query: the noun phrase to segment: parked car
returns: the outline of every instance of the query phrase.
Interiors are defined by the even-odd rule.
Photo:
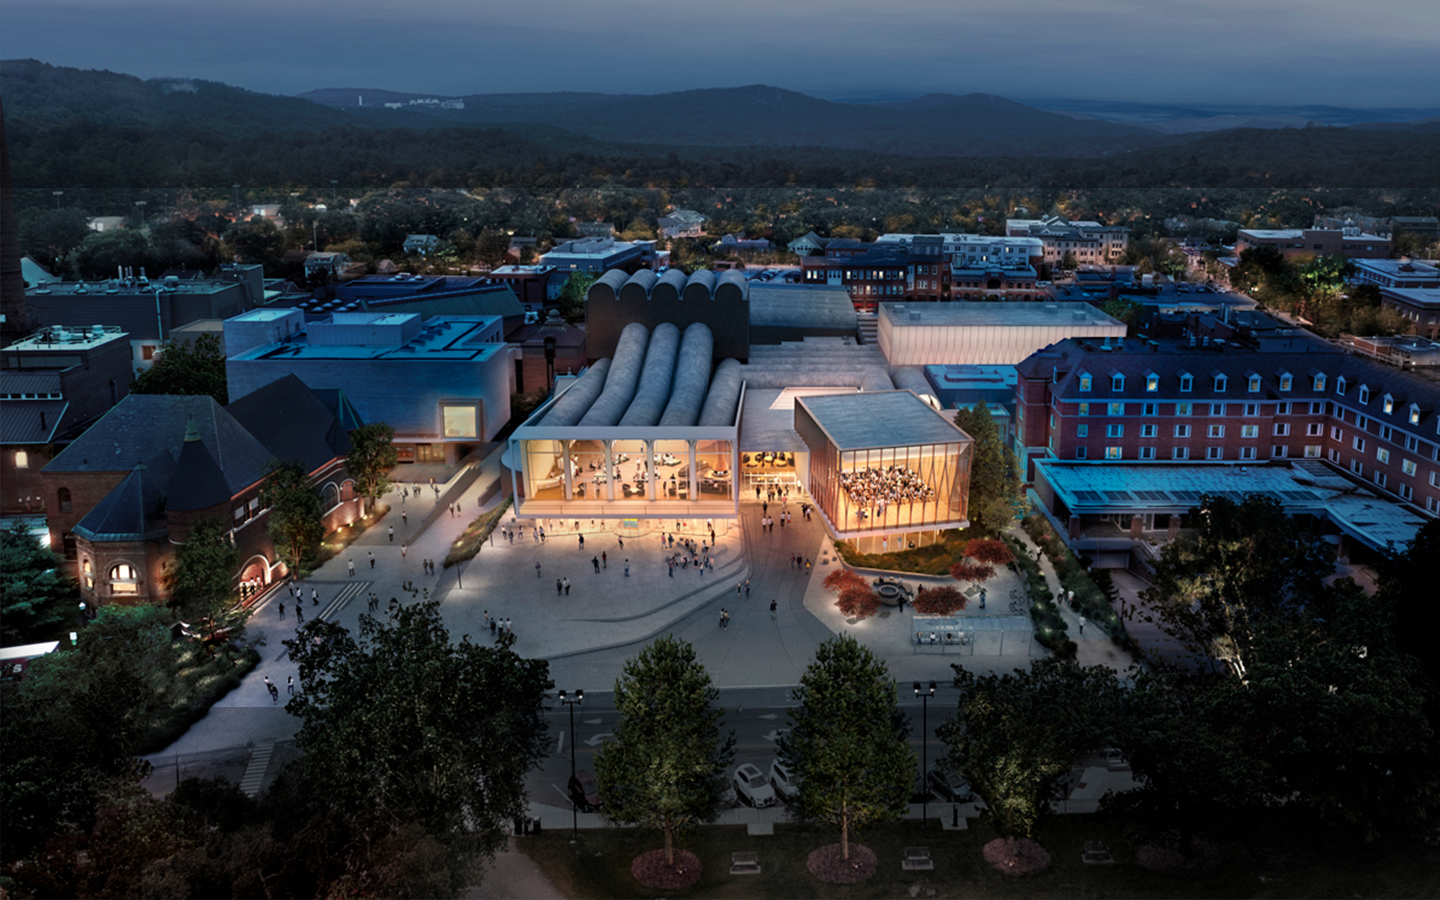
[[[764,808],[776,804],[776,794],[768,779],[755,765],[747,763],[737,767],[732,780],[739,802],[759,808]]]
[[[932,791],[942,802],[969,802],[975,796],[966,779],[956,770],[938,766],[931,768],[927,774],[927,782]]]
[[[790,802],[798,793],[798,780],[781,760],[777,759],[772,762],[770,769],[770,782],[780,800],[784,802]]]
[[[603,805],[598,789],[598,784],[593,774],[586,770],[580,770],[570,778],[568,786],[570,799],[574,805],[582,811],[591,812],[599,809]]]

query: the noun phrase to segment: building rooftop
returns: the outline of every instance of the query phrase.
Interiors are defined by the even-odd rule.
[[[126,337],[126,333],[117,326],[96,325],[88,327],[47,326],[32,334],[8,346],[6,350],[27,351],[80,350],[90,349],[112,341]]]
[[[840,285],[816,285],[757,283],[752,282],[749,287],[750,323],[752,327],[807,327],[856,329],[856,318],[854,304],[845,288]]]
[[[968,436],[944,416],[909,391],[881,391],[822,396],[799,397],[796,401],[806,409],[839,450],[845,450],[969,441]]]
[[[486,340],[501,320],[497,316],[436,317],[419,324],[417,315],[412,313],[335,313],[328,322],[311,322],[305,331],[293,335],[285,341],[263,344],[232,357],[236,360],[287,359],[417,360],[485,360],[505,350],[504,340]],[[387,333],[378,338],[370,336],[374,329],[387,329]],[[346,339],[353,332],[353,342]]]
[[[1364,269],[1393,276],[1413,278],[1431,278],[1440,277],[1440,270],[1423,262],[1407,259],[1358,259],[1353,261],[1356,268]]]
[[[1247,494],[1263,494],[1277,500],[1288,514],[1324,514],[1350,535],[1375,548],[1392,541],[1401,546],[1411,540],[1426,518],[1415,510],[1383,499],[1318,462],[1293,465],[1175,464],[1167,463],[1124,465],[1036,460],[1046,479],[1073,514],[1096,514],[1121,510],[1151,510],[1159,512],[1184,512],[1197,505],[1204,494],[1223,496],[1240,503]]]
[[[933,327],[938,326],[993,327],[1049,327],[1057,324],[1125,327],[1122,323],[1087,303],[1080,302],[1058,303],[1026,302],[975,302],[923,303],[879,303],[880,315],[889,319],[893,326]]]

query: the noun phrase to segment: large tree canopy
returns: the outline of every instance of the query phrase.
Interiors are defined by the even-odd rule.
[[[319,498],[302,464],[298,461],[283,462],[279,460],[271,460],[260,493],[261,504],[270,510],[266,529],[276,544],[277,552],[292,573],[297,573],[323,535],[322,511]]]
[[[398,454],[392,443],[394,434],[394,428],[385,422],[376,422],[361,426],[350,433],[351,450],[347,459],[347,468],[357,484],[357,492],[372,504],[377,503],[393,483],[389,475],[398,463]]]
[[[24,523],[17,520],[0,529],[0,642],[7,646],[37,641],[49,634],[61,623],[67,612],[73,612],[79,606],[70,607],[69,601],[75,599],[75,584],[61,571],[61,562]]]
[[[897,704],[896,684],[885,663],[847,634],[821,644],[792,696],[799,705],[788,710],[792,730],[780,740],[779,751],[798,781],[797,795],[789,807],[798,818],[832,824],[840,829],[842,858],[849,859],[851,832],[869,823],[899,820],[907,808],[917,764],[907,739],[908,725]]]
[[[971,407],[958,410],[953,422],[973,439],[968,512],[969,518],[989,529],[1000,531],[1010,526],[1015,519],[1023,496],[1013,451],[1006,445],[988,408],[982,400]]]
[[[722,710],[711,706],[720,695],[689,642],[667,635],[658,638],[626,663],[615,685],[615,706],[620,717],[612,739],[605,743],[595,758],[596,774],[608,819],[624,823],[636,823],[660,830],[664,835],[667,864],[674,864],[674,837],[682,830],[715,817],[721,796],[724,772],[733,758],[734,736],[721,737]]]
[[[374,816],[391,833],[414,827],[444,844],[453,862],[467,856],[489,857],[505,842],[505,825],[526,811],[525,775],[546,753],[545,692],[551,688],[546,661],[524,659],[505,648],[452,642],[435,601],[406,605],[393,600],[384,619],[362,614],[357,635],[334,623],[311,619],[286,646],[299,669],[301,690],[285,707],[303,721],[296,740],[305,754],[303,778],[343,818]]]

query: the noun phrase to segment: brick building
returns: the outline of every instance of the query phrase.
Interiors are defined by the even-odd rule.
[[[339,392],[314,392],[292,375],[223,408],[208,396],[130,395],[58,455],[41,473],[47,496],[47,521],[53,546],[75,565],[84,599],[95,606],[113,602],[135,604],[165,599],[162,571],[197,519],[212,516],[226,523],[242,559],[235,579],[267,584],[285,572],[265,527],[268,510],[261,508],[258,490],[270,459],[300,460],[320,496],[326,531],[359,517],[363,510],[345,466],[349,431],[360,424]]]
[[[1239,229],[1235,249],[1236,256],[1247,249],[1264,246],[1274,247],[1286,258],[1291,258],[1338,254],[1353,259],[1385,259],[1391,255],[1393,244],[1391,237],[1365,232],[1356,226],[1338,229]]]
[[[1325,462],[1435,517],[1440,509],[1440,386],[1365,358],[1317,347],[1311,352],[1261,352],[1226,344],[1199,349],[1137,340],[1113,343],[1108,350],[1092,341],[1067,340],[1032,355],[1017,367],[1017,453],[1024,459],[1154,462],[1304,460]]]

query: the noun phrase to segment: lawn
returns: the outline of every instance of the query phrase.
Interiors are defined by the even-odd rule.
[[[804,863],[810,851],[839,840],[836,831],[777,824],[774,836],[749,836],[742,826],[717,826],[700,830],[681,844],[699,855],[704,870],[700,882],[688,889],[661,892],[645,889],[630,876],[630,862],[638,854],[662,846],[658,835],[631,829],[602,829],[581,831],[579,843],[571,846],[569,829],[557,828],[516,840],[516,846],[537,862],[564,895],[574,898],[648,897],[745,898],[841,897],[845,898],[962,897],[1046,898],[1095,897],[1399,897],[1440,896],[1440,872],[1433,852],[1418,846],[1357,848],[1340,841],[1322,842],[1312,850],[1300,842],[1286,842],[1288,859],[1274,863],[1249,840],[1226,846],[1226,860],[1208,875],[1173,876],[1152,872],[1133,863],[1133,843],[1112,819],[1098,815],[1063,816],[1049,822],[1036,837],[1052,856],[1050,868],[1034,876],[1014,877],[995,872],[982,858],[982,846],[996,836],[985,824],[972,821],[970,831],[941,831],[933,819],[928,833],[915,820],[867,829],[857,839],[879,856],[879,872],[868,882],[847,886],[824,884],[811,877]],[[928,846],[935,868],[927,872],[903,872],[900,866],[905,847]],[[1097,867],[1080,862],[1085,840],[1106,840],[1117,863]],[[737,851],[756,851],[763,871],[758,875],[729,875],[731,853]]]
[[[851,566],[928,575],[947,575],[951,565],[960,560],[962,550],[968,541],[978,538],[994,538],[994,534],[978,528],[962,530],[952,529],[942,532],[940,543],[913,549],[883,554],[862,554],[841,540],[835,543],[837,553]]]

